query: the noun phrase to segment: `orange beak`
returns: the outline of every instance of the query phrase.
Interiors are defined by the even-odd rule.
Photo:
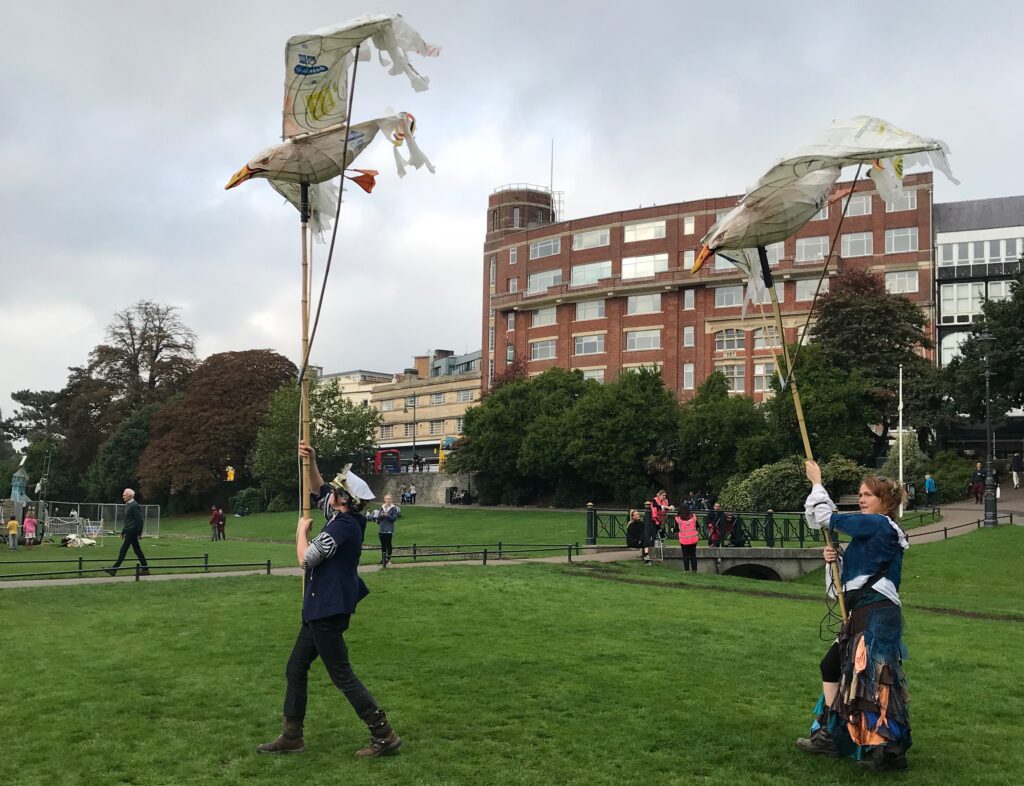
[[[257,172],[246,165],[233,175],[225,187],[225,190],[230,189],[251,178]]]
[[[705,243],[701,248],[695,259],[690,272],[692,273],[696,273],[712,254],[710,248]]]

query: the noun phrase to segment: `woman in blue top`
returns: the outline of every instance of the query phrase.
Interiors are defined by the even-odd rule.
[[[901,663],[906,654],[902,639],[903,624],[899,591],[904,553],[909,546],[906,535],[894,520],[904,496],[897,483],[881,477],[867,477],[859,489],[859,513],[839,514],[821,483],[821,472],[816,462],[806,462],[806,474],[813,487],[804,506],[809,526],[816,528],[827,526],[852,538],[841,558],[841,584],[848,615],[837,638],[819,665],[823,684],[810,737],[796,740],[798,749],[832,757],[849,756],[871,769],[906,769],[906,753],[911,745],[907,686]],[[837,547],[828,544],[823,551],[826,563],[836,562],[841,557]],[[827,591],[835,598],[836,592],[830,570],[826,570]]]
[[[384,712],[352,670],[343,636],[358,602],[369,593],[358,572],[366,520],[362,513],[366,501],[374,496],[365,482],[346,468],[328,485],[317,468],[315,449],[300,441],[299,456],[309,459],[309,487],[316,490],[312,497],[327,519],[324,529],[310,542],[309,535],[312,519],[299,518],[296,535],[297,558],[305,573],[301,627],[286,667],[287,686],[284,705],[284,724],[282,734],[272,742],[259,745],[257,750],[262,753],[287,753],[304,751],[303,726],[306,709],[308,671],[313,661],[320,656],[331,679],[369,729],[372,741],[354,754],[365,759],[393,753],[401,746],[401,740],[393,731]]]

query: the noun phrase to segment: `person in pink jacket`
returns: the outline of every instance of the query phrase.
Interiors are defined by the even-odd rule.
[[[697,573],[696,549],[699,537],[696,518],[691,512],[688,505],[683,504],[675,517],[675,522],[682,554],[684,571]]]
[[[36,534],[37,526],[34,510],[29,509],[23,523],[23,528],[26,545],[30,549],[34,546]]]

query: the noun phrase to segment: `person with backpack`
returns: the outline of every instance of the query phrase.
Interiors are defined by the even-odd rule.
[[[688,505],[683,504],[674,519],[680,544],[684,571],[697,572],[696,549],[699,538],[696,516],[692,514]]]

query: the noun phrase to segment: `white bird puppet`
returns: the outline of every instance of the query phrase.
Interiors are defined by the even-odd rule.
[[[847,120],[837,121],[809,143],[777,162],[742,198],[737,206],[714,225],[702,239],[702,246],[690,270],[695,273],[714,252],[723,251],[749,275],[752,284],[761,279],[755,268],[757,253],[748,251],[788,238],[808,222],[824,205],[844,166],[871,162],[870,174],[884,200],[891,201],[902,195],[903,168],[917,164],[931,164],[956,184],[946,157],[949,151],[944,142],[905,131],[877,117],[858,116]],[[845,191],[832,198],[844,196]]]
[[[286,45],[286,69],[282,143],[260,152],[230,178],[225,190],[253,178],[264,178],[295,207],[299,209],[299,185],[304,182],[310,185],[310,208],[313,230],[322,235],[329,227],[336,205],[337,189],[328,182],[341,175],[381,131],[395,144],[395,160],[399,175],[404,177],[406,165],[435,171],[414,140],[415,118],[403,112],[348,126],[348,71],[355,61],[357,47],[360,61],[370,59],[369,48],[362,45],[369,39],[377,48],[380,61],[394,74],[405,73],[416,91],[426,90],[430,80],[418,73],[407,58],[410,51],[425,56],[438,56],[440,49],[425,42],[399,15],[362,16],[342,25],[291,37]],[[357,170],[361,174],[351,178],[367,191],[373,189],[375,170]],[[397,150],[404,142],[409,148],[409,159],[403,159]]]

